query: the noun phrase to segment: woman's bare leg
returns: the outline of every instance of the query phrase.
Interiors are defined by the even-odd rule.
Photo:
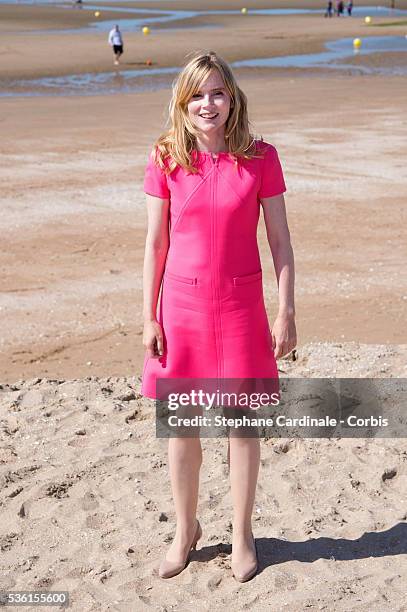
[[[245,437],[241,438],[231,435],[229,439],[228,458],[230,470],[230,476],[231,490],[234,514],[233,519],[233,538],[232,542],[233,560],[238,563],[241,559],[246,559],[248,555],[255,555],[252,538],[252,516],[260,462],[260,441],[258,437]]]
[[[177,521],[176,532],[174,539],[170,546],[166,555],[166,560],[180,562],[186,558],[192,540],[196,530],[196,516],[199,487],[199,474],[202,461],[202,451],[200,438],[175,438],[169,438],[168,447],[169,471]]]

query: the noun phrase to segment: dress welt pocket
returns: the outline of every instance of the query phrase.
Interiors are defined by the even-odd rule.
[[[172,273],[167,270],[165,272],[165,276],[170,279],[175,281],[178,282],[190,285],[194,285],[198,283],[196,278],[186,277]]]
[[[234,286],[242,285],[251,283],[262,279],[262,272],[261,270],[257,272],[252,274],[242,276],[234,277],[233,278],[233,282]]]

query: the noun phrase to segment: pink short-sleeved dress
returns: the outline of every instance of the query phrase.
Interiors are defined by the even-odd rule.
[[[262,272],[257,240],[257,231],[260,209],[260,198],[275,196],[286,191],[283,174],[276,149],[270,144],[257,140],[257,146],[263,153],[263,157],[235,161],[226,151],[216,154],[194,151],[194,159],[199,170],[196,175],[178,167],[168,176],[156,165],[151,154],[145,172],[144,193],[170,200],[170,244],[166,261],[157,316],[163,330],[164,350],[161,357],[149,357],[146,350],[143,370],[141,393],[152,400],[157,398],[156,379],[217,378],[279,378],[263,296]]]

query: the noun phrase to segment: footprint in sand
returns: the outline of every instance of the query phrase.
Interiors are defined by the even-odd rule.
[[[86,518],[86,527],[94,529],[100,529],[108,524],[110,519],[113,517],[113,513],[108,514],[102,513],[96,513],[91,515]]]
[[[224,575],[220,573],[216,573],[208,580],[207,584],[208,590],[212,591],[216,590],[219,586],[222,580],[223,576]]]
[[[55,581],[55,579],[47,576],[46,577],[40,578],[34,585],[34,589],[49,589]]]
[[[0,537],[0,550],[1,552],[5,552],[11,549],[14,544],[16,544],[19,539],[19,534],[13,532]]]
[[[2,465],[15,462],[17,459],[18,455],[15,450],[11,445],[9,445],[1,448],[0,449],[0,465]]]
[[[99,504],[94,493],[90,491],[88,491],[83,497],[81,501],[81,506],[83,510],[88,511],[92,511],[98,508]]]
[[[281,572],[275,576],[274,584],[276,589],[281,590],[293,590],[297,589],[298,584],[298,580],[294,575],[283,572]]]
[[[58,483],[51,483],[47,486],[45,491],[45,495],[49,497],[54,497],[58,499],[69,497],[68,490],[74,484],[70,482],[65,481]]]

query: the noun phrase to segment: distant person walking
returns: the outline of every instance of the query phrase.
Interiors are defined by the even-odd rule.
[[[344,10],[344,2],[341,0],[339,0],[337,3],[337,16],[339,17],[343,14]]]
[[[347,5],[347,8],[348,16],[352,16],[353,4],[353,0],[350,0]]]
[[[114,64],[118,66],[120,57],[123,53],[123,39],[118,25],[114,25],[116,26],[109,32],[108,43],[113,47],[113,51],[115,56]]]
[[[333,11],[333,1],[331,0],[329,0],[327,6],[325,13],[325,17],[332,17]]]

